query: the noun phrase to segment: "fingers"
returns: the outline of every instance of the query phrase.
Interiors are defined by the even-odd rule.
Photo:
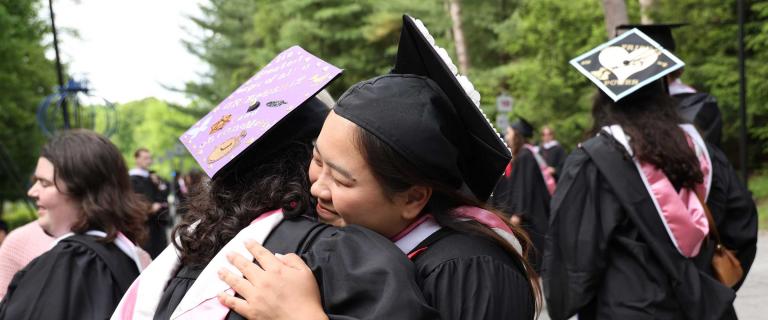
[[[247,241],[245,245],[246,247],[254,257],[263,270],[272,271],[279,271],[279,269],[283,264],[268,250],[262,246],[256,241],[250,240],[252,241]]]
[[[290,253],[285,255],[279,254],[274,255],[286,266],[294,269],[301,270],[309,270],[309,268],[303,260],[297,255],[293,253]]]
[[[225,269],[221,269],[218,273],[220,279],[239,294],[247,299],[251,298],[255,292],[256,288],[254,286],[250,281],[236,275],[230,272]]]
[[[242,316],[248,319],[248,303],[244,300],[227,294],[222,292],[218,294],[218,299],[221,304],[233,310]]]
[[[232,252],[227,254],[227,258],[229,262],[239,270],[245,277],[251,281],[257,280],[260,272],[264,271],[258,266],[239,254],[234,252]]]

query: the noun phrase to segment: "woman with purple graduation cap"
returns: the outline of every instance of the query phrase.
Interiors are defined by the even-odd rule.
[[[113,319],[237,319],[242,317],[219,302],[218,295],[231,296],[235,293],[220,277],[221,268],[230,268],[235,279],[243,277],[227,262],[227,254],[237,253],[261,264],[258,272],[270,272],[307,278],[320,289],[308,293],[322,301],[317,310],[334,319],[431,319],[437,316],[424,302],[414,279],[413,268],[405,256],[385,238],[371,231],[355,226],[339,229],[315,221],[307,174],[312,145],[328,112],[328,106],[314,96],[340,74],[341,70],[294,46],[279,55],[184,134],[180,139],[212,180],[189,198],[187,215],[174,231],[174,240],[133,284],[114,313]],[[252,247],[258,242],[273,252],[287,254],[288,261],[304,261],[308,267],[280,271],[277,257],[263,249],[252,255],[246,247]],[[314,304],[291,309],[290,315],[301,320]],[[295,287],[284,298],[296,299]]]
[[[694,127],[682,123],[676,111],[676,102],[667,93],[663,76],[683,66],[680,60],[637,29],[634,29],[572,60],[571,64],[600,88],[593,103],[594,136],[585,142],[567,158],[553,200],[543,274],[548,309],[552,319],[566,319],[576,314],[582,319],[736,319],[732,301],[756,256],[757,220],[755,205],[744,185],[739,180],[722,152],[706,144]]]
[[[535,272],[526,259],[527,238],[521,228],[509,224],[502,214],[486,208],[484,204],[510,159],[509,150],[479,108],[479,95],[466,77],[457,75],[444,49],[435,47],[431,36],[420,21],[405,15],[395,67],[391,73],[358,83],[346,91],[328,117],[317,140],[310,169],[311,191],[318,199],[317,211],[321,220],[340,225],[362,225],[390,238],[415,265],[418,283],[428,303],[439,311],[442,319],[534,319],[538,294]],[[278,299],[280,286],[257,299],[248,299],[269,278],[248,279],[253,285],[237,289],[253,306],[248,313],[254,318],[277,318],[278,309],[319,303],[315,301]],[[272,310],[259,310],[258,305],[266,301],[278,301]],[[295,286],[283,283],[282,289]]]
[[[510,215],[510,219],[513,224],[522,226],[530,236],[534,247],[529,257],[538,273],[540,270],[544,247],[544,241],[548,224],[550,197],[555,188],[555,183],[554,179],[547,169],[548,167],[545,161],[528,141],[533,137],[534,127],[525,119],[520,117],[506,128],[505,139],[512,154],[512,159],[505,169],[503,177],[498,181],[490,201],[495,207]]]

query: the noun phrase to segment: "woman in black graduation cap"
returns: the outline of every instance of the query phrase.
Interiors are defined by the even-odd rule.
[[[127,168],[120,152],[107,138],[91,131],[77,129],[58,133],[42,149],[28,194],[36,203],[38,211],[38,222],[46,233],[57,239],[51,249],[31,262],[14,276],[0,305],[0,319],[103,319],[109,317],[121,297],[149,260],[148,255],[135,245],[147,235],[142,225],[149,206],[131,192]]]
[[[333,319],[432,319],[438,316],[425,304],[413,277],[413,269],[408,260],[385,238],[369,230],[355,226],[339,229],[315,221],[308,216],[314,216],[307,175],[313,140],[317,135],[329,108],[313,95],[342,72],[295,46],[280,55],[185,134],[182,139],[193,154],[199,144],[191,137],[199,133],[198,127],[208,130],[210,123],[204,119],[222,116],[235,122],[210,126],[225,137],[234,134],[245,139],[262,129],[267,131],[238,152],[228,139],[221,147],[215,146],[210,156],[203,151],[201,165],[206,168],[223,154],[219,151],[240,153],[215,174],[207,185],[189,198],[187,213],[174,232],[177,240],[159,256],[131,287],[114,314],[113,319],[237,319],[241,316],[217,302],[217,294],[233,292],[217,275],[218,269],[227,264],[226,253],[245,250],[244,243],[250,239],[256,239],[273,252],[295,254],[290,256],[309,265],[304,276],[317,279],[318,291],[310,294],[323,300],[316,311],[327,313]],[[268,87],[257,80],[288,64],[306,67],[290,69],[294,72]],[[238,100],[238,94],[249,89],[255,90],[244,95],[268,99],[258,103],[249,99],[247,104],[230,103]],[[269,263],[269,257],[256,253],[255,257],[266,270],[276,272]],[[314,306],[307,305],[291,310],[291,315],[299,319]],[[327,70],[327,76],[310,78],[305,75]],[[248,125],[270,123],[269,128]],[[275,119],[273,114],[282,112],[284,117]],[[282,86],[286,83],[307,87]],[[296,295],[289,291],[288,296],[292,298]],[[249,86],[254,83],[264,86]]]
[[[510,158],[509,151],[478,107],[479,96],[465,77],[456,77],[450,67],[450,61],[443,61],[429,40],[430,35],[419,21],[405,15],[396,65],[392,73],[355,84],[343,95],[327,119],[317,140],[310,172],[312,194],[318,198],[317,212],[322,221],[343,225],[362,225],[390,238],[416,265],[417,280],[428,303],[439,311],[442,319],[534,319],[539,294],[535,273],[525,257],[530,245],[523,231],[509,223],[500,213],[485,209],[484,204]],[[227,304],[238,303],[253,317],[277,318],[281,308],[286,310],[315,301],[279,300],[275,290],[263,292],[264,283],[275,283],[273,278],[252,273],[257,278],[236,288],[248,301],[225,298]],[[241,270],[258,270],[257,266],[240,263]],[[276,307],[271,310],[258,307],[265,302]],[[293,287],[291,279],[285,279],[284,288]]]
[[[510,215],[510,219],[513,224],[522,226],[526,230],[532,241],[534,247],[529,258],[538,273],[540,270],[544,247],[544,241],[548,224],[550,195],[550,191],[545,176],[549,179],[552,191],[554,191],[554,179],[546,170],[547,166],[543,159],[528,142],[534,131],[533,126],[523,118],[519,118],[508,127],[505,138],[512,154],[512,161],[508,164],[503,177],[498,181],[490,201],[495,207]]]
[[[576,68],[601,88],[593,102],[594,136],[582,144],[566,161],[553,199],[547,247],[545,251],[543,278],[549,313],[552,319],[566,319],[576,314],[582,319],[736,319],[732,304],[738,288],[746,275],[755,256],[757,224],[755,206],[745,187],[738,179],[723,153],[707,144],[692,125],[683,125],[675,110],[676,102],[667,94],[663,76],[682,66],[682,62],[638,31],[633,30],[571,61]],[[744,273],[729,279],[715,276],[712,264],[718,241],[717,232],[725,249],[734,251]]]

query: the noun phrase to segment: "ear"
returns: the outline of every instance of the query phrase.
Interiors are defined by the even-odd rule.
[[[433,188],[424,186],[413,186],[400,194],[400,202],[402,206],[401,217],[406,220],[412,220],[419,216],[431,197]]]

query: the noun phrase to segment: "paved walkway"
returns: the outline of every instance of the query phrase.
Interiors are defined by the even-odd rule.
[[[740,289],[735,303],[735,307],[740,320],[764,319],[768,319],[768,232],[761,230],[758,241],[758,250],[756,258],[744,284]],[[539,320],[549,320],[548,314],[544,310]]]
[[[761,231],[758,241],[758,252],[755,260],[743,286],[739,289],[735,303],[736,312],[740,319],[746,320],[757,319],[768,319],[768,314],[766,310],[768,302],[768,271],[768,232]]]

